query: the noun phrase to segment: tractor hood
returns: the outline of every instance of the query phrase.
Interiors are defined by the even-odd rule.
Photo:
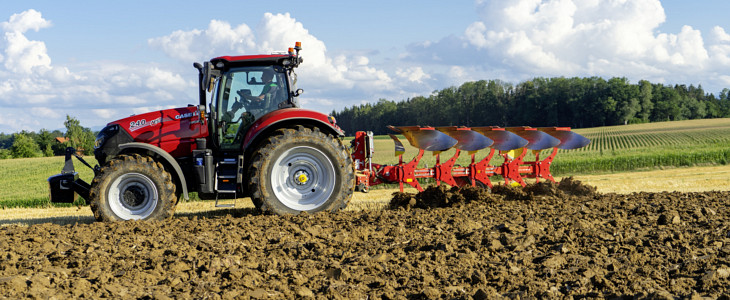
[[[98,141],[104,138],[103,134],[108,131],[107,128],[116,128],[117,131],[124,131],[124,135],[128,135],[132,142],[137,142],[150,144],[161,148],[175,157],[188,156],[195,147],[195,139],[200,138],[204,138],[208,136],[208,128],[205,119],[201,120],[200,112],[197,107],[193,106],[169,109],[135,115],[109,123],[97,136],[97,146],[103,146],[104,141]]]

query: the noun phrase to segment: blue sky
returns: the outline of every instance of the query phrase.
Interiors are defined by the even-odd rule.
[[[717,94],[730,84],[730,1],[710,0],[686,1],[631,0],[615,1],[594,0],[412,1],[377,1],[218,1],[214,2],[184,1],[4,1],[0,13],[0,132],[62,128],[67,114],[78,118],[84,126],[98,128],[110,121],[138,113],[196,103],[196,71],[191,66],[193,61],[203,61],[219,55],[266,53],[285,49],[297,41],[303,41],[305,63],[299,68],[299,87],[305,90],[301,100],[305,107],[326,112],[385,98],[398,101],[473,80],[498,79],[515,84],[534,77],[577,76],[626,77],[633,82],[643,79],[666,84],[701,84],[706,91]]]

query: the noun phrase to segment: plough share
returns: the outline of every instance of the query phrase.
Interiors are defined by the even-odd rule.
[[[391,130],[404,136],[413,147],[419,149],[418,153],[410,162],[404,162],[403,156],[405,148],[397,136],[389,134],[395,145],[395,155],[399,157],[399,163],[394,165],[385,165],[372,162],[374,150],[372,132],[357,132],[352,143],[352,156],[356,165],[357,177],[357,190],[367,192],[370,186],[387,183],[398,183],[402,193],[405,183],[423,192],[418,178],[433,178],[437,185],[442,182],[452,186],[462,186],[467,185],[493,187],[490,176],[501,175],[506,185],[526,185],[524,178],[533,178],[537,181],[543,179],[556,182],[550,172],[550,166],[559,149],[577,149],[589,144],[590,140],[572,131],[567,127],[544,127],[538,128],[526,127],[452,127],[388,126]],[[434,167],[418,167],[425,151],[432,151],[436,158]],[[455,165],[462,152],[467,152],[472,162],[467,166]],[[456,149],[454,155],[441,163],[441,153],[452,148]],[[489,165],[496,152],[505,160],[501,165]],[[477,162],[477,151],[489,148],[488,154]],[[541,158],[540,154],[543,150],[553,148],[547,157]],[[524,161],[529,151],[534,155],[534,161]]]

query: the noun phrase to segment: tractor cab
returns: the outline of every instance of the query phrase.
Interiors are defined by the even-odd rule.
[[[242,141],[246,131],[255,120],[268,113],[281,108],[296,106],[289,94],[289,83],[284,69],[279,66],[248,66],[231,69],[220,77],[213,97],[211,110],[216,118],[216,122],[211,123],[213,126],[214,138],[221,149],[240,149]]]
[[[211,92],[209,130],[211,134],[211,142],[223,151],[240,151],[247,131],[255,121],[272,112],[281,109],[298,107],[297,97],[302,93],[302,89],[296,89],[296,74],[294,70],[302,61],[298,54],[301,47],[298,42],[296,47],[290,49],[288,54],[255,55],[237,56],[225,56],[214,58],[203,66],[198,65],[201,75],[201,105],[206,105],[205,92]]]

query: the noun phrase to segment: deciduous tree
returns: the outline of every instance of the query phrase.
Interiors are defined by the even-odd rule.
[[[68,115],[67,114],[67,119],[64,123],[66,130],[67,145],[74,148],[78,151],[83,150],[85,154],[91,154],[93,150],[94,137],[93,133],[90,129],[82,127],[77,119]]]
[[[30,137],[24,133],[18,133],[14,135],[14,140],[13,144],[10,149],[12,154],[14,158],[24,158],[37,157],[41,156],[41,152],[39,148],[37,143]]]

